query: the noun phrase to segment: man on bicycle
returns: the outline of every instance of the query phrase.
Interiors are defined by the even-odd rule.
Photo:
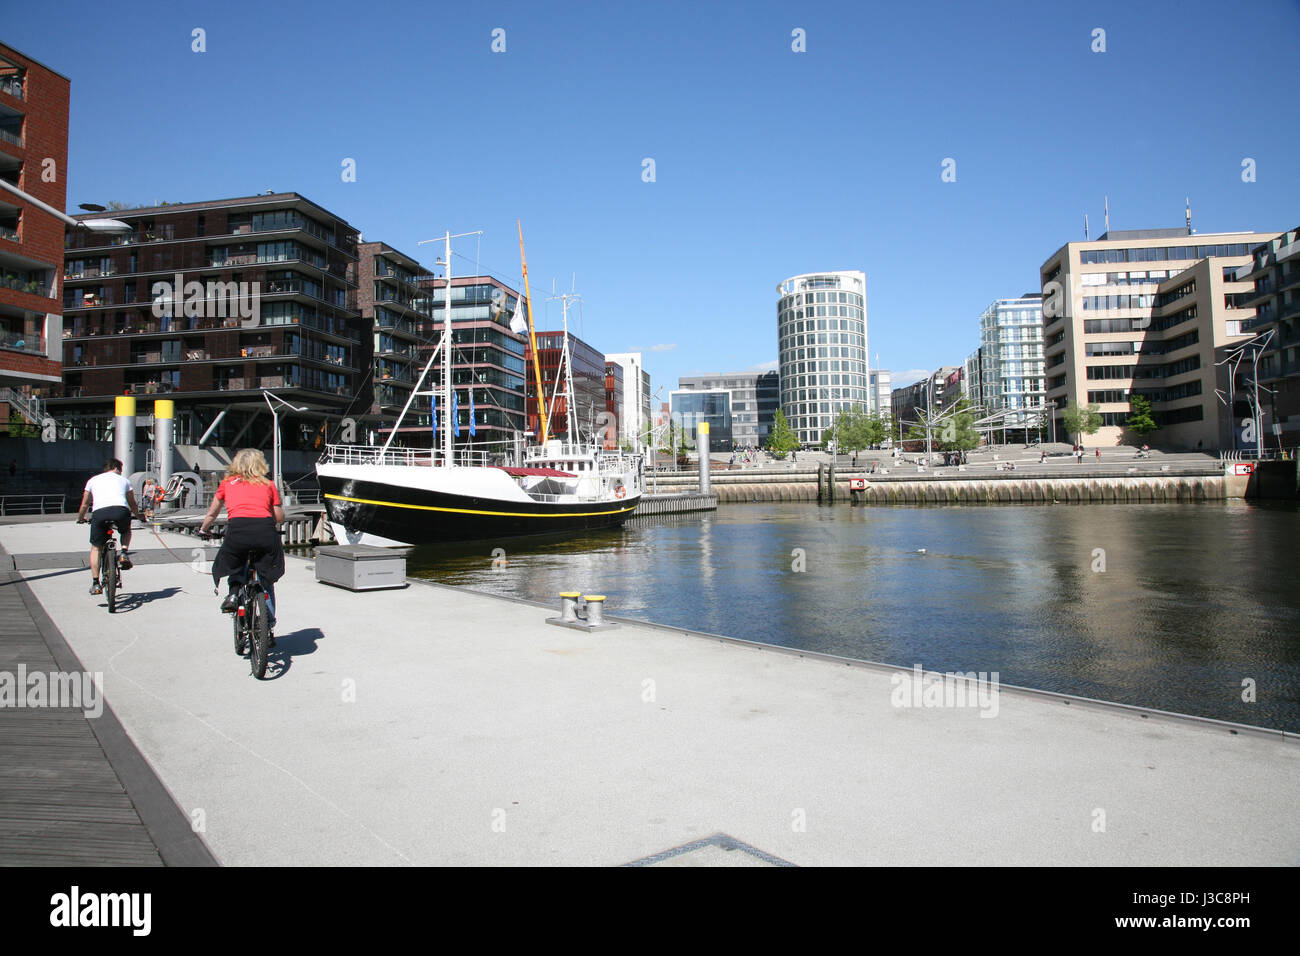
[[[84,522],[89,511],[91,515],[90,546],[89,560],[92,576],[91,594],[102,594],[99,561],[101,547],[106,543],[109,525],[115,525],[120,535],[121,545],[119,568],[126,571],[132,567],[128,552],[131,535],[131,518],[141,520],[131,483],[122,476],[123,463],[116,459],[107,459],[104,464],[102,471],[86,483],[78,514],[78,522]]]
[[[205,536],[225,505],[228,517],[226,533],[212,569],[214,584],[218,584],[223,576],[229,577],[229,591],[220,608],[224,613],[237,611],[239,593],[244,583],[243,570],[250,553],[257,554],[254,563],[259,579],[266,590],[270,624],[274,625],[276,613],[275,608],[274,583],[284,574],[284,557],[281,539],[277,526],[285,517],[278,490],[266,477],[269,469],[262,451],[242,448],[235,456],[228,468],[226,477],[220,484],[199,530]]]

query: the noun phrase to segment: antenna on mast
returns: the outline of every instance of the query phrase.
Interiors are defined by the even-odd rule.
[[[1085,241],[1088,241],[1090,237],[1089,234],[1089,224],[1088,215],[1085,211],[1084,219],[1084,223]]]
[[[1185,201],[1186,205],[1185,213],[1187,234],[1192,236],[1190,201],[1188,196]]]
[[[1110,230],[1109,212],[1108,193],[1105,197],[1105,225],[1106,233],[1108,234]]]

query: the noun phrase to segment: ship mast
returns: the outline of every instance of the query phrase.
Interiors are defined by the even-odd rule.
[[[541,432],[541,446],[545,447],[548,435],[549,412],[545,402],[545,393],[540,370],[540,364],[531,307],[531,299],[522,233],[521,221],[517,219],[521,253],[521,263],[523,276],[525,303],[527,311],[529,338],[532,353],[537,389],[537,400]]]
[[[572,363],[567,320],[567,307],[570,299],[582,299],[578,294],[566,294],[552,295],[548,300],[560,299],[562,301],[563,321],[562,373],[565,383],[567,439],[570,443],[577,444],[581,442],[576,429],[576,415],[574,409],[575,400],[572,373]],[[557,391],[559,387],[559,375],[557,374]]]
[[[451,304],[452,278],[451,251],[450,240],[473,235],[482,236],[482,231],[451,235],[448,231],[441,239],[444,243],[444,259],[435,264],[445,265],[444,327],[442,345],[443,358],[442,383],[444,421],[443,426],[443,466],[453,467],[452,439],[455,423],[452,419],[451,347],[452,333]],[[421,382],[437,355],[436,350],[421,376]],[[417,245],[439,241],[439,239],[418,241]],[[436,394],[433,398],[436,412]],[[394,436],[397,429],[396,424],[393,430]],[[407,408],[411,404],[408,397]],[[416,393],[413,389],[411,399]]]

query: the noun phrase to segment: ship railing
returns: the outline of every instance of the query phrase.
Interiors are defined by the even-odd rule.
[[[598,449],[594,446],[582,444],[562,443],[557,446],[526,446],[525,451],[526,460],[547,459],[561,459],[588,458],[594,456]]]
[[[350,465],[385,465],[430,466],[433,462],[433,453],[430,449],[407,448],[389,448],[385,451],[382,446],[350,445],[331,445],[327,446],[325,462]]]

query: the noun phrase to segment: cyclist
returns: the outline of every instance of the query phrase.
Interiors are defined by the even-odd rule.
[[[261,451],[254,449],[242,449],[235,454],[198,532],[205,536],[225,505],[228,518],[226,533],[212,569],[214,584],[219,584],[221,577],[228,577],[229,591],[221,606],[222,613],[232,613],[238,609],[238,595],[243,583],[243,570],[249,551],[261,552],[254,564],[261,582],[267,593],[269,623],[273,626],[276,618],[274,584],[284,573],[284,554],[277,525],[285,520],[281,499],[274,484],[267,479],[268,465]]]
[[[126,571],[132,567],[128,552],[131,535],[131,518],[142,520],[130,482],[122,476],[123,463],[116,459],[107,459],[104,464],[102,471],[86,483],[78,514],[78,522],[84,522],[89,511],[91,518],[89,561],[92,575],[91,594],[102,594],[99,569],[100,549],[107,541],[107,529],[110,524],[115,525],[120,535],[121,545],[119,568]]]

